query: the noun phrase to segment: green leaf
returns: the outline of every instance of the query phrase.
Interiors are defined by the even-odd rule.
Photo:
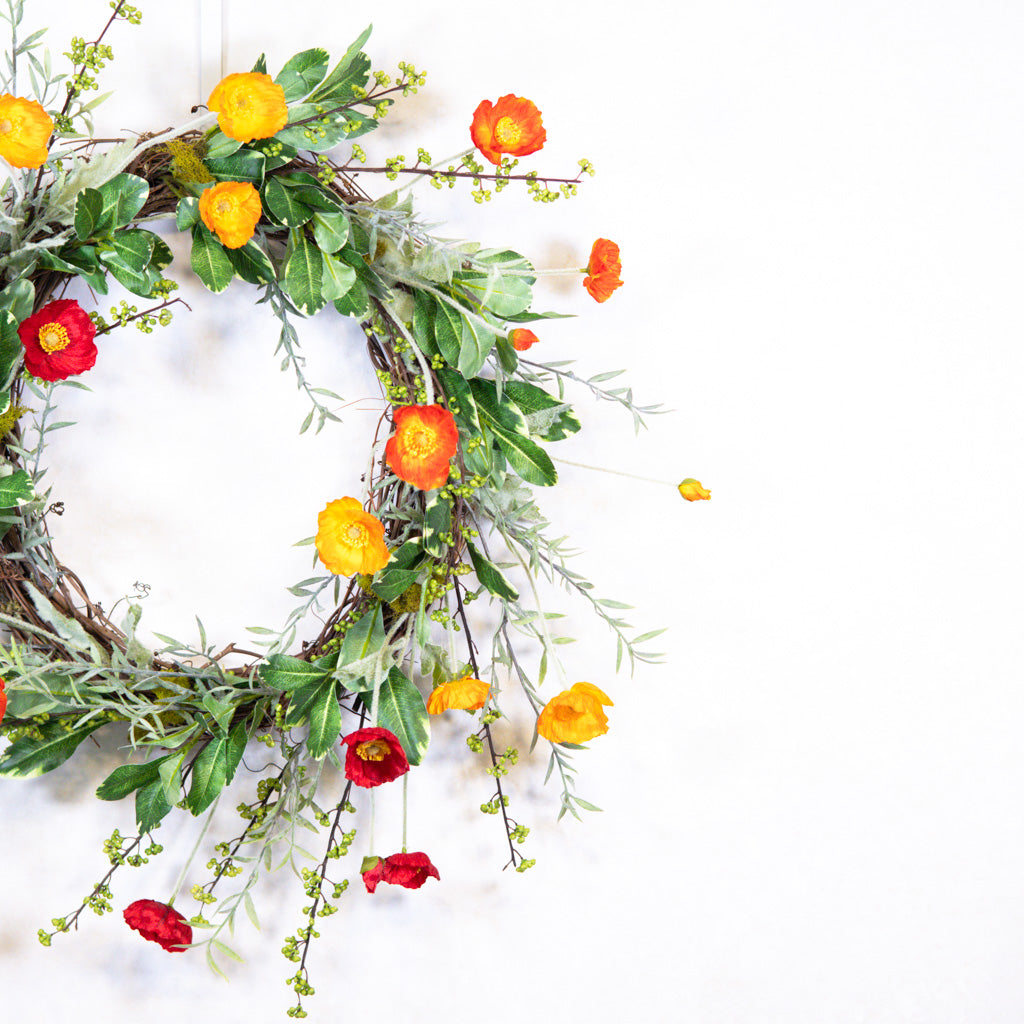
[[[103,201],[103,214],[104,222],[109,221],[110,227],[114,229],[128,225],[141,211],[149,195],[149,184],[144,178],[128,173],[120,173],[103,183],[98,189]]]
[[[6,392],[13,382],[23,357],[24,349],[17,330],[20,323],[10,309],[3,309],[0,313],[0,387]],[[8,406],[10,401],[9,393],[7,398]]]
[[[176,225],[179,231],[185,231],[200,223],[200,216],[197,197],[189,196],[179,200],[176,209]]]
[[[447,554],[448,546],[441,538],[441,534],[448,534],[451,529],[451,503],[440,498],[435,493],[435,498],[426,508],[424,519],[424,531],[422,541],[423,549],[436,557],[443,557]]]
[[[528,309],[532,300],[531,277],[511,276],[503,276],[497,272],[490,276],[481,273],[464,271],[458,275],[458,279],[464,289],[474,302],[481,303],[484,307],[503,319],[519,314]]]
[[[227,737],[215,736],[203,749],[195,759],[192,766],[190,787],[185,803],[194,815],[199,815],[211,805],[227,782]]]
[[[342,200],[334,193],[326,189],[322,182],[312,175],[305,172],[295,172],[276,176],[276,181],[285,186],[292,198],[318,212],[330,214],[345,214],[346,208]]]
[[[469,384],[456,372],[446,367],[442,367],[437,372],[446,395],[449,397],[449,404],[457,405],[459,412],[456,417],[457,421],[466,425],[471,433],[479,431],[480,427],[478,409]]]
[[[337,739],[341,729],[341,714],[334,680],[328,680],[322,685],[309,709],[309,732],[307,740],[307,748],[312,758],[321,759],[330,747]]]
[[[436,318],[436,305],[432,296],[418,289],[413,292],[414,300],[414,309],[412,327],[412,333],[423,352],[431,356],[438,352],[434,328],[434,322]]]
[[[113,268],[119,263],[130,271],[139,274],[147,267],[152,257],[157,236],[149,231],[141,229],[132,229],[115,232],[111,237],[112,250],[100,251],[99,259]]]
[[[31,315],[33,311],[35,292],[34,286],[30,280],[21,278],[10,283],[0,293],[0,309],[10,311],[16,322],[20,323]]]
[[[462,346],[462,316],[450,308],[446,302],[438,301],[436,305],[437,311],[434,322],[434,331],[439,350],[444,359],[453,367],[458,365]]]
[[[272,262],[266,252],[254,241],[250,240],[242,247],[224,250],[237,276],[250,283],[259,284],[276,280],[276,271]]]
[[[157,825],[171,810],[173,805],[167,800],[162,780],[158,779],[138,789],[136,793],[135,804],[136,819],[140,833],[151,832]]]
[[[293,248],[284,269],[284,287],[292,301],[298,310],[308,316],[315,314],[325,303],[322,284],[323,268],[323,258],[321,253],[306,237],[302,230],[292,231]]]
[[[369,311],[369,294],[363,282],[357,277],[356,281],[343,297],[334,301],[335,308],[341,315],[353,317],[360,320],[364,319]]]
[[[474,570],[481,584],[494,595],[504,600],[511,601],[518,601],[518,593],[497,567],[492,563],[471,543],[467,543]]]
[[[286,103],[292,103],[304,97],[323,80],[326,74],[329,57],[327,51],[319,48],[312,48],[298,53],[288,60],[274,80],[284,91],[284,95]]]
[[[363,659],[380,649],[387,637],[383,625],[380,605],[375,605],[349,627],[344,636],[339,657],[339,665],[344,666]]]
[[[28,472],[24,470],[17,470],[13,473],[4,477],[0,477],[0,509],[13,508],[26,501],[30,501],[34,496],[32,480]]]
[[[530,432],[526,418],[514,404],[498,400],[494,381],[477,378],[469,382],[483,424],[528,436]]]
[[[99,799],[107,801],[118,801],[132,792],[155,781],[159,781],[159,765],[166,758],[160,758],[143,764],[120,766],[112,771],[96,790],[96,795]]]
[[[224,134],[216,127],[208,138],[204,161],[223,159],[232,155],[240,149],[242,143],[238,140]]]
[[[15,778],[37,777],[58,767],[68,759],[83,740],[107,722],[94,720],[68,732],[61,721],[48,721],[39,726],[40,738],[23,736],[7,747],[0,759],[0,777]]]
[[[357,279],[355,271],[347,264],[325,253],[321,253],[322,265],[322,296],[327,301],[335,301],[344,297],[353,286]]]
[[[492,426],[498,446],[507,459],[511,468],[526,482],[544,486],[554,485],[557,481],[557,473],[548,455],[536,444],[528,438],[496,426]]]
[[[259,676],[267,686],[282,691],[289,692],[313,683],[318,683],[329,675],[327,671],[308,662],[285,654],[275,654],[269,656],[266,663],[259,668]]]
[[[467,379],[474,377],[479,373],[496,341],[495,333],[476,321],[462,317],[462,342],[459,355],[458,368],[462,376]]]
[[[553,441],[563,439],[580,430],[581,424],[567,404],[532,384],[516,380],[509,380],[504,383],[504,395],[520,409],[530,421],[531,433],[537,433],[546,440]],[[546,421],[546,425],[540,426],[541,421]]]
[[[362,87],[366,85],[370,66],[369,58],[359,51],[368,39],[372,30],[370,24],[351,45],[330,74],[309,97],[310,102],[324,102],[328,100],[347,99],[355,98],[352,89],[353,84]]]
[[[292,105],[289,109],[289,122],[274,138],[279,141],[300,150],[319,152],[330,149],[349,138],[365,133],[361,131],[345,130],[348,122],[360,118],[344,110],[325,109],[324,104],[308,102]]]
[[[349,220],[343,212],[331,212],[317,211],[313,217],[314,237],[317,245],[322,252],[333,254],[344,246],[349,236]]]
[[[258,189],[263,186],[266,160],[265,155],[261,152],[249,149],[240,149],[236,152],[223,158],[206,159],[205,164],[213,176],[221,181],[248,182]]]
[[[96,189],[86,188],[80,192],[76,198],[74,224],[77,237],[84,241],[94,236],[103,223],[104,205],[103,196]]]
[[[394,665],[380,687],[378,701],[378,725],[391,731],[399,739],[410,765],[420,765],[429,743],[430,735],[429,717],[422,697],[417,687]]]
[[[305,722],[311,708],[321,689],[322,681],[317,683],[301,686],[291,692],[288,699],[288,705],[283,722],[287,728],[297,727]]]
[[[43,253],[39,262],[41,266],[76,274],[82,278],[89,287],[103,294],[107,294],[108,288],[105,269],[99,263],[95,246],[90,245],[72,246],[64,246],[59,254]]]
[[[215,294],[225,291],[233,278],[234,269],[224,249],[212,233],[202,225],[196,225],[193,229],[193,242],[191,254],[191,265],[193,270],[208,289]]]
[[[384,569],[373,583],[371,589],[381,600],[389,603],[394,601],[417,581],[419,574],[418,570]]]
[[[231,782],[244,754],[248,739],[246,724],[243,720],[231,730],[228,736],[225,755],[226,784]]]
[[[278,175],[267,180],[263,190],[263,201],[265,209],[282,225],[293,228],[303,226],[313,217],[314,211],[296,198],[291,188]]]

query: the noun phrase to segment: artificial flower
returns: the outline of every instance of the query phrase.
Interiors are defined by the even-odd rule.
[[[483,707],[489,694],[489,684],[466,675],[460,679],[443,683],[432,691],[427,701],[427,711],[431,714],[440,714],[449,709],[461,709],[473,712]]]
[[[371,575],[384,567],[390,559],[390,553],[384,541],[384,526],[377,518],[365,512],[357,499],[348,496],[331,502],[319,513],[315,544],[322,562],[333,574],[350,576],[358,573]]]
[[[0,97],[0,156],[15,168],[38,168],[46,161],[48,154],[47,145],[54,127],[52,120],[41,105],[36,101],[5,94]]]
[[[232,73],[220,81],[211,93],[207,104],[210,110],[219,113],[218,124],[224,134],[244,143],[273,136],[285,126],[288,114],[283,88],[268,75],[255,72]]]
[[[599,302],[604,302],[611,296],[612,292],[624,283],[620,278],[621,270],[620,250],[617,244],[604,238],[599,238],[593,244],[589,262],[585,272],[589,275],[584,279],[583,285],[592,297]]]
[[[678,485],[678,489],[683,498],[689,501],[706,500],[710,499],[711,492],[703,487],[699,481],[693,478],[686,478]]]
[[[546,132],[542,125],[541,114],[537,107],[529,100],[510,94],[501,97],[493,106],[489,100],[482,101],[475,110],[470,130],[473,143],[489,161],[500,166],[503,152],[515,156],[528,155],[542,148],[546,140]]]
[[[394,409],[395,434],[388,441],[385,450],[386,461],[395,474],[404,481],[422,490],[429,490],[441,487],[447,481],[450,469],[449,461],[457,450],[458,432],[452,413],[437,404],[404,406]]]
[[[538,342],[539,340],[535,333],[527,329],[518,328],[510,332],[509,339],[513,347],[517,351],[525,351]]]
[[[88,315],[75,300],[60,299],[49,303],[21,323],[17,329],[25,350],[24,357],[25,367],[31,375],[47,381],[63,380],[92,368],[97,358],[97,349],[94,343],[97,328]]]
[[[167,952],[184,952],[184,947],[192,943],[192,929],[183,915],[172,907],[158,901],[144,899],[133,902],[123,912],[124,919],[129,926],[140,933],[145,939],[159,943]]]
[[[538,733],[552,742],[566,742],[579,744],[608,732],[608,719],[601,705],[613,705],[611,699],[597,687],[587,682],[578,682],[569,689],[554,696],[542,710],[537,722]]]
[[[346,778],[360,786],[368,788],[392,781],[409,771],[409,763],[401,744],[393,733],[383,727],[368,727],[356,731],[343,738],[341,742],[348,746],[344,770]]]
[[[426,854],[421,852],[398,853],[382,859],[377,857],[368,857],[364,859],[361,872],[367,891],[373,893],[381,881],[411,889],[420,888],[430,876],[439,880],[439,873]]]
[[[1,724],[6,711],[7,703],[7,696],[5,692],[5,680],[0,677],[0,722]]]
[[[204,190],[199,199],[199,211],[203,222],[210,231],[215,233],[224,247],[233,249],[243,247],[253,236],[256,225],[263,213],[259,194],[250,182],[219,182]]]

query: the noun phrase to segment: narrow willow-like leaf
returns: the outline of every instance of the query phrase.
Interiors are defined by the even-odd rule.
[[[310,708],[309,715],[309,734],[307,740],[307,747],[311,757],[318,759],[324,756],[329,748],[337,739],[341,729],[341,714],[334,680],[327,680],[321,687]]]

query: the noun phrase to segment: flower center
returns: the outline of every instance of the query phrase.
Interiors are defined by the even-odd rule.
[[[421,427],[411,429],[407,436],[407,447],[411,457],[423,459],[431,455],[438,449],[437,436],[433,431]]]
[[[377,761],[383,761],[391,749],[388,744],[384,741],[377,739],[376,740],[368,741],[357,744],[356,749],[356,753],[362,760]]]
[[[346,533],[347,538],[353,546],[359,546],[365,543],[365,538],[366,532],[365,528],[358,524],[353,523],[348,526]]]
[[[70,338],[65,328],[60,323],[52,322],[44,325],[39,329],[38,338],[40,346],[47,354],[64,349],[70,344]]]
[[[0,121],[0,134],[7,134],[13,130],[13,124],[10,119],[6,118]]]
[[[231,209],[231,202],[226,198],[221,198],[216,205],[216,212],[223,214],[228,213]]]
[[[508,146],[517,144],[521,140],[522,132],[520,125],[512,118],[508,116],[501,117],[495,126],[494,133],[495,138],[501,146]]]

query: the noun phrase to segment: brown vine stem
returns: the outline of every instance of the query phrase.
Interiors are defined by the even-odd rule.
[[[94,887],[89,895],[73,913],[64,919],[64,925],[57,931],[67,932],[73,925],[77,931],[77,921],[80,915],[92,898],[96,896],[102,890],[118,868],[124,864],[132,853],[142,843],[143,833],[136,837],[127,850],[121,851],[120,860],[116,860],[105,875]]]
[[[98,329],[95,334],[98,336],[107,333],[117,328],[122,327],[135,320],[152,315],[162,309],[166,308],[175,303],[180,303],[192,313],[191,307],[180,297],[165,301],[159,305],[135,314],[117,322]]]
[[[509,861],[503,866],[503,870],[515,865],[517,856],[522,857],[514,848],[511,832],[510,822],[505,803],[498,766],[498,760],[489,723],[485,722],[483,727],[486,737],[497,790],[498,802],[504,823],[511,856]],[[475,679],[479,677],[479,669],[461,594],[462,586],[457,576],[452,576],[457,603],[457,610],[465,631],[469,656]]]
[[[496,173],[480,173],[469,171],[443,171],[432,168],[420,168],[366,167],[349,162],[337,169],[349,175],[361,173],[388,173],[415,174],[433,177],[443,177],[470,178],[491,181],[512,181],[521,180],[542,183],[546,186],[551,183],[582,184],[582,176],[573,179],[561,178],[543,178],[533,174],[504,175]]]

